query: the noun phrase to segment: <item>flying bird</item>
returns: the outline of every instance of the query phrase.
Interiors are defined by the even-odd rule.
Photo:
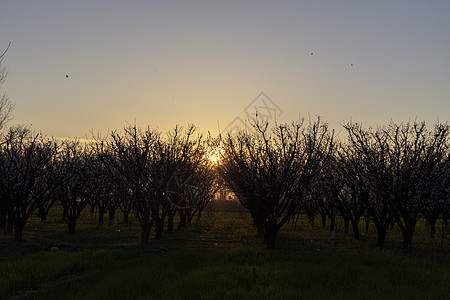
[[[67,78],[69,78],[69,76],[67,75],[64,76]]]

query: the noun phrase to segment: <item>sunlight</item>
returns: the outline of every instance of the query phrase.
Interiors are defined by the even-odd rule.
[[[206,152],[205,150],[204,158],[206,158],[210,164],[217,165],[219,165],[221,162],[221,154],[223,153],[223,149],[215,147],[207,147]]]

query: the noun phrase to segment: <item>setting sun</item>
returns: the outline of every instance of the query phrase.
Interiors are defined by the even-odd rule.
[[[205,157],[208,161],[209,163],[215,165],[219,165],[221,162],[221,156],[223,152],[223,149],[215,147],[208,147],[205,152],[204,158]]]

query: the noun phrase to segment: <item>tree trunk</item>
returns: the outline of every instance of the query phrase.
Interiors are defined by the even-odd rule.
[[[155,220],[155,239],[161,239],[163,238],[164,222],[164,218],[162,218],[158,216]]]
[[[307,217],[312,228],[313,227],[314,229],[315,215],[314,213],[308,213],[307,211]]]
[[[23,232],[24,224],[23,224],[19,221],[16,220],[14,223],[14,232],[15,238],[13,238],[17,241],[23,241]]]
[[[147,218],[141,222],[141,245],[147,245],[148,243],[149,238],[150,234],[150,230],[151,228],[149,219]]]
[[[330,222],[331,220],[330,225],[330,232],[334,231],[335,229],[335,218],[334,216],[330,216]]]
[[[370,217],[368,216],[366,216],[364,217],[365,221],[365,226],[366,234],[368,234],[370,222]]]
[[[278,227],[276,221],[266,221],[265,226],[264,236],[264,240],[268,249],[275,249],[277,235],[278,231]]]
[[[202,210],[199,210],[197,216],[197,220],[200,220],[202,214]]]
[[[349,225],[350,221],[349,217],[345,216],[344,218],[343,216],[344,222],[344,230],[345,234],[347,234],[349,230]]]
[[[129,222],[129,212],[123,212],[123,222],[124,224],[128,224]]]
[[[193,217],[197,214],[197,212],[191,213],[193,212],[190,212],[186,215],[188,216],[187,219],[187,225],[189,225],[190,226],[192,222]],[[199,220],[198,218],[197,221]]]
[[[8,216],[7,221],[6,228],[5,232],[7,233],[11,233],[13,232],[14,222],[14,218],[13,213],[9,212],[8,211]]]
[[[116,209],[110,208],[108,211],[108,221],[109,225],[112,225],[113,223],[114,222]]]
[[[67,217],[68,221],[69,229],[68,233],[71,235],[73,235],[75,234],[76,224],[76,217],[73,215],[68,215]]]
[[[395,221],[393,221],[390,223],[390,227],[392,231],[395,227]]]
[[[174,231],[174,215],[176,214],[172,213],[170,213],[169,212],[168,217],[167,232],[169,233],[173,233]]]
[[[358,218],[353,219],[352,217],[351,221],[353,232],[354,238],[358,240],[360,239],[359,229],[358,225],[359,221],[359,218]]]
[[[38,209],[38,211],[37,215],[40,217],[41,221],[41,222],[45,222],[46,220],[47,214],[48,216],[48,211],[46,211],[46,209],[42,206],[41,205]]]
[[[408,229],[403,232],[403,252],[406,256],[411,250],[412,246],[413,230],[409,229]]]
[[[99,211],[98,225],[103,225],[104,223],[104,216],[106,212],[104,208],[100,207],[99,206],[99,210],[98,213]]]
[[[184,213],[180,213],[180,218],[178,226],[178,229],[184,228],[186,227],[187,215]]]
[[[255,226],[257,230],[259,238],[260,237],[264,237],[265,232],[264,228],[264,224],[259,222],[257,224],[255,221]]]
[[[96,205],[90,205],[90,213],[91,217],[95,217],[95,211]]]
[[[437,219],[435,218],[433,218],[428,220],[430,227],[430,236],[432,239],[435,235],[436,231],[436,223]]]
[[[322,226],[322,228],[325,228],[326,224],[326,219],[327,215],[325,214],[321,214]]]
[[[255,214],[254,215],[251,211],[251,214],[253,221],[255,227],[256,227],[258,234],[259,237],[264,238],[265,227],[264,223],[264,219],[257,216],[259,215]]]
[[[6,220],[7,212],[4,210],[0,210],[0,229],[4,229],[6,228],[7,218]]]
[[[62,222],[66,222],[67,221],[68,213],[68,209],[66,208],[64,208],[62,218]]]
[[[387,235],[387,231],[386,228],[383,228],[379,226],[377,226],[377,229],[378,237],[376,246],[380,248],[380,249],[384,247],[385,241]]]

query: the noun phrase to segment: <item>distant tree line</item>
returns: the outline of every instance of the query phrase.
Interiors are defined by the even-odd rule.
[[[334,230],[334,220],[337,215],[342,216],[347,232],[351,222],[354,238],[360,239],[359,224],[361,217],[375,225],[378,236],[377,245],[383,248],[389,226],[397,224],[403,234],[403,252],[408,253],[411,247],[416,224],[420,218],[425,218],[430,225],[431,235],[435,235],[437,218],[441,216],[447,229],[450,212],[450,142],[450,129],[448,124],[436,124],[433,130],[428,130],[423,122],[400,124],[391,123],[378,129],[364,128],[358,123],[348,123],[344,125],[347,135],[346,141],[339,141],[320,119],[314,122],[285,124],[269,127],[267,123],[255,122],[253,131],[243,131],[226,137],[223,142],[224,156],[219,170],[226,186],[234,192],[244,207],[249,210],[258,233],[264,240],[268,248],[274,248],[278,229],[304,212],[312,222],[317,214],[321,215],[324,226],[327,218],[331,219],[331,230]]]
[[[352,229],[355,238],[360,240],[360,220],[373,223],[377,231],[379,248],[384,246],[389,226],[397,225],[403,234],[403,249],[406,254],[410,251],[417,221],[423,217],[431,227],[430,235],[436,234],[436,221],[441,217],[447,229],[450,212],[449,189],[450,185],[449,124],[437,124],[429,131],[423,123],[389,124],[374,130],[355,123],[345,123],[346,140],[340,141],[319,117],[315,122],[301,122],[271,126],[266,122],[255,122],[253,130],[246,130],[226,135],[217,140],[197,134],[194,126],[186,128],[178,127],[164,134],[150,128],[142,129],[129,125],[122,132],[114,131],[106,138],[84,143],[74,140],[59,142],[31,132],[29,128],[13,127],[4,132],[0,146],[0,228],[14,233],[17,240],[22,240],[22,231],[33,212],[43,220],[56,202],[63,207],[63,219],[67,222],[69,234],[75,233],[77,220],[87,206],[97,210],[99,224],[103,224],[106,214],[110,222],[114,221],[117,210],[122,212],[123,222],[128,223],[132,214],[141,224],[141,244],[147,244],[151,232],[155,231],[155,238],[162,238],[165,227],[167,232],[174,232],[174,217],[178,213],[179,227],[188,225],[195,215],[199,216],[220,187],[230,189],[250,213],[255,227],[268,248],[275,248],[278,231],[284,224],[295,221],[299,214],[305,214],[313,222],[316,215],[320,215],[324,226],[327,219],[331,220],[330,230],[334,230],[335,217],[343,218],[346,232]],[[221,147],[221,164],[214,164],[206,157],[212,147]]]

